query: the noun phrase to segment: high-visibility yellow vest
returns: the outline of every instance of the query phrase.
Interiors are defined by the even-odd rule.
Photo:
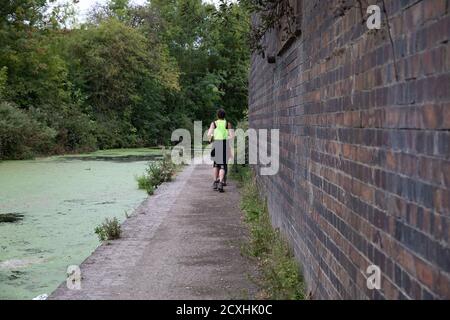
[[[216,120],[215,123],[214,135],[214,139],[215,141],[220,140],[227,140],[228,138],[227,120]]]

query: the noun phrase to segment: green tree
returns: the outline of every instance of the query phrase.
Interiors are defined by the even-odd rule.
[[[36,153],[41,154],[50,152],[53,145],[53,140],[56,134],[54,130],[40,123],[24,111],[12,105],[5,102],[0,102],[0,159],[20,159],[33,157]]]
[[[92,107],[92,113],[101,127],[99,131],[99,142],[101,148],[134,146],[152,141],[158,141],[157,137],[149,138],[149,132],[154,131],[151,127],[147,130],[148,121],[158,122],[159,114],[164,111],[163,100],[164,90],[178,90],[178,73],[168,56],[168,52],[161,45],[152,47],[148,40],[139,30],[126,25],[115,18],[109,18],[98,25],[88,26],[87,30],[77,30],[71,35],[67,60],[71,61],[71,81],[86,97],[86,104]],[[159,127],[157,122],[154,127]]]
[[[9,152],[3,152],[1,157],[17,157],[43,153],[77,152],[99,148],[145,146],[168,143],[173,129],[182,127],[190,129],[194,120],[202,120],[207,125],[218,107],[224,107],[228,113],[228,119],[234,122],[242,118],[247,102],[247,77],[249,62],[249,51],[246,41],[249,30],[249,15],[239,4],[222,2],[218,8],[198,0],[154,0],[143,6],[131,5],[129,0],[113,0],[95,9],[87,23],[80,25],[76,24],[72,5],[57,6],[50,11],[48,5],[55,1],[35,0],[16,0],[0,5],[0,99],[3,115],[1,143],[5,151],[5,141],[13,141],[18,144],[17,149],[8,144]],[[26,123],[29,128],[21,136],[12,123],[23,129]],[[45,142],[43,146],[32,138],[33,131]]]
[[[211,26],[209,36],[205,42],[210,51],[209,63],[213,71],[221,77],[221,82],[218,89],[223,93],[221,100],[221,106],[227,110],[228,117],[230,121],[237,122],[243,119],[247,110],[248,88],[248,75],[250,60],[250,51],[248,41],[248,37],[250,30],[250,20],[248,12],[240,5],[235,3],[228,3],[222,0],[218,11],[213,14],[211,21]]]
[[[247,42],[249,27],[249,15],[242,7],[237,4],[222,2],[218,9],[211,5],[203,4],[201,0],[172,0],[168,1],[156,0],[151,3],[160,13],[165,22],[162,32],[162,37],[169,47],[172,56],[176,58],[181,71],[180,81],[182,89],[177,104],[182,104],[186,114],[193,120],[201,120],[207,123],[214,117],[215,110],[219,107],[224,107],[228,112],[228,118],[234,122],[242,118],[247,105],[247,82],[249,63],[249,52]]]
[[[45,15],[44,13],[49,3],[55,2],[55,0],[15,0],[13,1],[2,1],[0,8],[0,22],[4,28],[7,25],[14,25],[15,28],[22,29],[29,29],[41,24],[44,20]]]

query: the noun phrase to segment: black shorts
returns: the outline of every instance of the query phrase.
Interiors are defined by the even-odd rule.
[[[212,159],[214,162],[213,167],[216,167],[222,169],[227,170],[227,164],[229,156],[228,155],[227,140],[216,140],[218,141],[214,141],[213,148],[211,154]]]

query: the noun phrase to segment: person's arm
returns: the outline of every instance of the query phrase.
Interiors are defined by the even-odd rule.
[[[227,148],[227,153],[229,156],[227,160],[229,161],[233,159],[234,159],[234,151],[232,147],[231,149],[231,140],[235,139],[234,138],[234,131],[231,123],[227,122],[228,135]]]
[[[215,128],[214,122],[212,122],[208,131],[208,136],[210,143],[212,138],[214,136],[214,132]]]
[[[234,139],[234,130],[231,123],[229,122],[227,122],[228,131],[229,139]]]

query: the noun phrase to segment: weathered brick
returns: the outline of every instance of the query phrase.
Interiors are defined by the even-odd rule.
[[[446,0],[434,0],[432,1],[426,1],[422,2],[423,4],[424,16],[424,20],[429,20],[437,18],[444,14],[446,9]]]
[[[449,0],[386,0],[395,48],[395,58],[387,31],[369,32],[358,20],[358,12],[351,10],[338,20],[331,15],[330,4],[324,0],[303,1],[303,34],[272,66],[254,53],[249,80],[249,123],[252,128],[280,128],[281,157],[279,174],[274,177],[258,176],[258,183],[267,197],[271,214],[280,224],[293,245],[306,273],[309,287],[317,288],[316,298],[421,299],[450,299],[450,243],[450,45]],[[383,292],[369,291],[365,285],[364,269],[371,263],[380,264],[383,278]]]

